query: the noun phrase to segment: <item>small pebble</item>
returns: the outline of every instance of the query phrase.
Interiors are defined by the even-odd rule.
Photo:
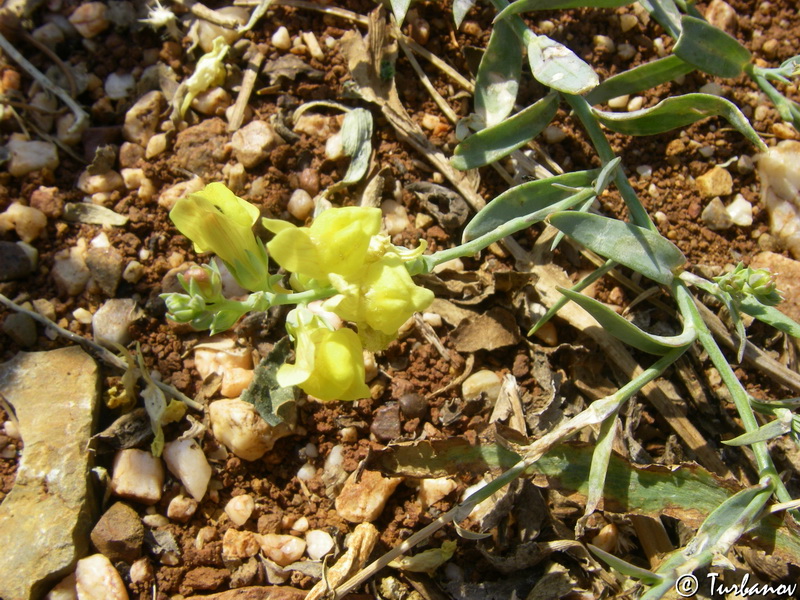
[[[387,442],[400,437],[401,433],[400,415],[398,403],[391,403],[380,407],[375,411],[370,429],[371,433],[381,442]]]
[[[0,213],[0,234],[13,229],[23,242],[29,243],[37,239],[45,228],[47,224],[47,216],[41,211],[35,208],[24,205],[18,202],[12,202],[3,213]]]
[[[3,322],[2,329],[3,333],[10,337],[15,343],[24,348],[28,348],[34,346],[37,341],[37,334],[36,323],[29,315],[22,313],[12,313],[7,316]]]
[[[718,83],[713,81],[707,83],[700,87],[698,91],[701,93],[706,94],[722,97],[724,96],[724,90],[722,86]]]
[[[312,214],[314,207],[314,203],[312,197],[309,192],[303,189],[297,189],[292,194],[287,205],[287,210],[292,216],[300,221],[304,221]]]
[[[608,36],[604,35],[595,35],[593,40],[596,48],[604,52],[612,53],[616,50],[616,46],[612,38]]]
[[[424,511],[432,505],[441,500],[457,489],[458,485],[453,479],[445,477],[440,478],[421,479],[418,494],[418,499]]]
[[[306,546],[306,552],[311,560],[320,560],[329,553],[331,552],[334,546],[334,541],[330,534],[322,530],[313,530],[306,532],[305,536]]]
[[[124,346],[132,340],[129,331],[130,326],[139,318],[141,312],[137,305],[135,300],[128,298],[113,298],[106,301],[97,311],[94,315],[92,321],[93,337],[97,343],[116,343]]]
[[[92,323],[93,316],[91,312],[81,306],[73,311],[73,316],[80,324],[88,325]]]
[[[145,159],[150,160],[157,157],[166,151],[168,147],[168,136],[164,133],[157,133],[150,137],[146,145],[144,155]]]
[[[357,428],[353,427],[345,427],[340,431],[340,435],[342,442],[347,443],[354,443],[358,441],[358,432]]]
[[[741,174],[748,174],[754,171],[754,161],[750,156],[746,155],[741,155],[738,159],[736,163],[736,167],[737,171]]]
[[[290,434],[291,430],[288,425],[283,424],[273,427],[261,418],[253,404],[237,399],[226,399],[213,402],[209,405],[209,420],[214,437],[238,457],[250,461],[257,460],[270,450],[277,440]]]
[[[307,517],[303,516],[298,519],[291,525],[291,529],[298,532],[303,533],[308,531],[310,525]]]
[[[112,469],[112,477],[110,485],[111,492],[117,496],[130,499],[149,505],[155,504],[160,500],[165,476],[164,470],[161,460],[152,456],[151,452],[135,449],[126,449],[118,451],[114,458]]]
[[[143,517],[142,520],[143,524],[150,528],[154,528],[153,529],[166,526],[170,524],[169,519],[165,515],[157,514],[150,514]]]
[[[135,87],[135,79],[131,73],[119,74],[113,71],[106,79],[104,86],[105,91],[107,96],[113,100],[118,100],[123,99],[129,96]]]
[[[135,143],[142,148],[146,147],[149,140],[158,130],[161,118],[167,103],[165,95],[160,91],[155,90],[147,93],[137,100],[131,108],[125,114],[123,129],[123,136],[126,141]]]
[[[566,134],[563,129],[555,125],[548,125],[543,131],[543,136],[547,144],[553,144],[558,143],[562,141],[566,138]]]
[[[225,512],[234,524],[238,526],[244,525],[252,514],[255,507],[255,503],[253,497],[248,494],[243,494],[232,498],[225,506]]]
[[[324,61],[325,57],[324,53],[321,48],[317,39],[313,32],[303,32],[301,36],[303,41],[305,44],[311,57],[319,61]]]
[[[91,275],[85,261],[85,242],[80,240],[78,245],[71,248],[62,250],[55,255],[55,261],[51,273],[54,281],[60,293],[70,296],[76,296],[83,291]]]
[[[295,536],[275,534],[265,534],[258,537],[262,550],[267,557],[280,566],[284,567],[299,560],[303,555],[306,549],[306,541]]]
[[[145,267],[138,261],[133,260],[127,264],[122,274],[122,278],[127,282],[135,284],[145,275]]]
[[[626,107],[628,112],[634,112],[642,109],[644,102],[644,98],[641,96],[636,96],[631,98],[628,103]]]
[[[502,380],[495,372],[487,370],[480,370],[468,377],[462,384],[462,397],[466,400],[472,400],[477,399],[483,396],[489,405],[493,405],[499,396]]]
[[[337,133],[330,136],[327,140],[325,146],[325,153],[327,158],[331,160],[336,160],[342,157],[344,153],[342,138],[341,133]]]
[[[235,560],[247,558],[254,556],[259,553],[260,547],[259,535],[249,531],[241,531],[231,528],[225,532],[222,542],[222,554],[223,560]]]
[[[378,518],[383,511],[386,503],[402,480],[402,478],[385,478],[379,472],[366,470],[361,473],[358,479],[355,472],[349,476],[335,502],[336,513],[342,518],[352,523],[371,522]]]
[[[299,186],[304,190],[312,197],[316,196],[320,189],[319,175],[317,170],[311,167],[307,167],[301,171],[299,178]]]
[[[285,51],[290,49],[292,44],[289,33],[286,27],[281,26],[272,34],[271,41],[272,45],[277,49]]]
[[[47,168],[53,172],[58,166],[59,162],[57,147],[54,143],[43,141],[31,141],[15,138],[9,141],[6,146],[10,158],[6,167],[9,174],[15,177],[21,177],[29,173]]]
[[[110,22],[107,17],[108,8],[103,2],[87,2],[79,5],[72,13],[69,17],[69,21],[82,37],[89,39],[94,37],[106,30],[109,26]]]
[[[620,58],[624,60],[629,60],[633,58],[636,53],[635,47],[630,44],[626,43],[622,43],[617,46],[617,53]]]
[[[709,203],[703,211],[701,215],[701,219],[706,226],[712,230],[722,230],[730,228],[733,224],[733,220],[719,197],[714,197]]]
[[[404,416],[411,419],[416,418],[421,419],[428,415],[429,407],[428,402],[419,394],[413,392],[402,395],[399,399],[399,406]]]
[[[170,520],[182,523],[188,522],[195,513],[198,507],[198,502],[194,499],[183,494],[180,494],[171,499],[167,509],[167,516]]]
[[[609,99],[607,103],[610,108],[615,109],[622,109],[627,107],[629,100],[630,96],[628,94]]]
[[[170,472],[178,478],[189,493],[199,503],[205,495],[212,472],[211,468],[202,449],[194,439],[183,439],[166,443],[163,452],[163,457]]]
[[[733,200],[726,208],[727,211],[735,225],[742,227],[748,227],[752,225],[753,221],[753,207],[751,203],[747,201],[745,197],[741,194],[736,194]]]
[[[6,241],[0,241],[0,281],[9,281],[26,277],[33,271],[35,266],[32,261],[36,256],[35,249],[32,257],[23,246],[22,242],[15,243]],[[31,248],[31,246],[23,244]]]
[[[388,235],[392,236],[400,233],[409,228],[410,222],[406,209],[400,204],[393,200],[387,200],[382,203],[381,208],[384,227]]]
[[[650,178],[652,175],[652,167],[649,165],[640,165],[636,167],[637,173],[643,178]]]
[[[638,24],[638,20],[635,15],[627,13],[620,15],[620,26],[623,33],[627,32]]]
[[[733,185],[733,181],[729,172],[725,169],[716,165],[711,170],[700,176],[696,180],[698,190],[703,197],[710,198],[732,194]]]
[[[81,600],[128,600],[129,597],[122,579],[108,558],[101,554],[94,554],[78,561],[75,572],[77,598]]]
[[[260,164],[268,157],[271,150],[278,146],[281,141],[270,124],[264,121],[257,120],[251,122],[234,133],[231,140],[231,148],[236,159],[248,169]]]
[[[129,573],[129,577],[133,585],[144,585],[154,580],[154,573],[152,565],[147,557],[143,557],[132,563]]]

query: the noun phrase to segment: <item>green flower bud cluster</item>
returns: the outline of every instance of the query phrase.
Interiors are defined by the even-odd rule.
[[[782,294],[777,288],[773,273],[766,269],[754,269],[750,267],[746,267],[740,262],[731,272],[714,279],[721,291],[729,294],[734,300],[738,301],[746,297],[752,297],[767,306],[775,306],[783,300]]]

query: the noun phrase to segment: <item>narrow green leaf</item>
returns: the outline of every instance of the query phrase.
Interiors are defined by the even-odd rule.
[[[549,222],[583,245],[604,257],[612,259],[659,283],[669,285],[674,278],[674,274],[685,263],[686,259],[677,247],[660,235],[647,229],[606,217],[587,213],[561,212],[550,216]]]
[[[296,391],[294,387],[281,387],[277,380],[277,372],[280,366],[286,362],[291,352],[291,344],[288,336],[284,336],[273,349],[259,364],[255,370],[253,379],[250,385],[241,395],[241,399],[254,405],[258,413],[266,422],[274,427],[284,423],[294,426],[296,415]]]
[[[464,170],[484,166],[506,156],[536,137],[554,118],[558,105],[558,95],[549,94],[532,105],[493,127],[482,130],[469,137],[456,147],[451,163],[454,168]]]
[[[775,307],[765,306],[752,297],[746,297],[738,303],[739,308],[747,314],[775,328],[796,338],[800,338],[800,325]]]
[[[557,210],[554,206],[573,195],[575,188],[582,188],[590,186],[598,174],[597,169],[588,171],[578,171],[518,185],[501,194],[488,203],[467,225],[463,233],[464,242],[480,237],[512,219],[548,209]]]
[[[402,25],[406,15],[411,2],[411,0],[390,0],[390,4],[395,18],[397,22],[398,27]]]
[[[474,6],[476,0],[453,0],[453,5],[452,10],[456,28],[459,28],[470,9]]]
[[[565,46],[545,36],[541,35],[533,38],[527,45],[529,61],[532,73],[535,79],[544,85],[564,93],[579,95],[586,93],[598,85],[599,81],[598,76],[591,66],[581,59]]]
[[[635,3],[635,0],[518,0],[509,5],[499,13],[495,19],[495,23],[500,20],[512,15],[540,10],[550,10],[567,9],[588,7],[589,8],[617,8]]]
[[[661,581],[663,577],[656,574],[650,571],[634,565],[591,544],[586,544],[591,552],[611,567],[622,574],[640,581],[648,585],[655,585]]]
[[[661,336],[650,334],[642,330],[604,304],[594,299],[568,289],[558,288],[561,293],[571,300],[575,302],[594,317],[604,329],[625,343],[650,354],[663,355],[675,349],[687,346],[695,340],[696,335],[693,325],[687,320],[683,332],[676,336]]]
[[[673,0],[655,0],[652,2],[649,0],[639,0],[640,3],[657,22],[668,32],[671,37],[676,38],[680,35],[681,29],[681,13]]]
[[[682,30],[673,52],[677,56],[684,61],[709,74],[726,78],[735,78],[741,74],[745,66],[751,62],[752,57],[749,51],[735,39],[723,31],[703,20],[685,14],[681,19]]]
[[[731,446],[737,446],[748,445],[769,440],[788,433],[792,428],[793,413],[787,409],[779,409],[775,411],[777,418],[763,425],[754,431],[743,434],[731,440],[723,441],[724,444]]]
[[[726,99],[707,94],[692,93],[663,100],[653,107],[632,112],[622,113],[603,111],[593,108],[592,112],[597,116],[601,123],[613,131],[629,135],[654,135],[687,126],[702,119],[714,116],[722,116],[744,136],[761,150],[766,151],[766,147],[747,119],[735,105]]]
[[[594,512],[603,496],[608,466],[616,433],[619,407],[614,413],[602,422],[592,458],[592,462],[589,475],[589,487],[584,514],[588,515]]]
[[[625,71],[604,81],[586,95],[586,100],[592,105],[601,104],[615,97],[637,93],[667,82],[693,71],[696,68],[674,55],[670,55]]]
[[[517,96],[523,56],[523,50],[521,42],[507,22],[499,22],[494,26],[486,51],[483,56],[476,75],[474,101],[476,113],[482,117],[487,127],[491,127],[503,121],[512,112]]]

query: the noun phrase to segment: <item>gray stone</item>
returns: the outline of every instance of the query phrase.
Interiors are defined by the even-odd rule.
[[[96,343],[113,342],[125,346],[131,339],[128,329],[131,324],[139,318],[140,313],[135,300],[127,299],[109,299],[99,308],[93,317],[92,322],[93,335]]]
[[[95,548],[114,563],[121,561],[131,564],[141,556],[144,537],[144,527],[139,516],[133,508],[122,502],[115,502],[103,515],[95,526],[91,533],[91,541]]]
[[[733,224],[733,220],[719,197],[715,197],[710,201],[701,214],[701,219],[708,228],[715,231],[729,229]]]
[[[37,340],[37,333],[35,321],[29,316],[23,313],[14,313],[8,315],[4,321],[2,328],[3,332],[11,338],[21,347],[28,348],[34,345]]]
[[[33,266],[29,257],[25,250],[16,243],[4,241],[0,241],[0,281],[7,281],[24,278],[32,272]]]
[[[263,121],[253,121],[233,134],[231,142],[233,153],[237,160],[246,168],[251,168],[264,161],[272,150],[277,146],[280,140],[271,125]]]
[[[99,405],[99,380],[97,367],[92,358],[76,346],[47,352],[21,353],[0,366],[0,387],[6,400],[13,406],[18,418],[24,447],[14,487],[0,506],[0,547],[6,549],[0,555],[0,584],[0,597],[17,600],[40,598],[53,585],[74,569],[79,558],[87,553],[92,510],[88,483],[92,456],[87,449]]]
[[[159,91],[151,91],[140,98],[126,113],[122,132],[126,141],[135,143],[144,148],[149,140],[156,132],[160,123],[162,114],[166,106],[166,99],[163,93]]]
[[[86,263],[93,279],[103,293],[108,296],[113,297],[115,294],[121,278],[123,269],[123,256],[119,251],[111,247],[92,247],[87,252]]]
[[[377,409],[374,414],[373,421],[370,428],[371,433],[381,442],[388,442],[401,436],[400,411],[398,403],[390,403]]]
[[[230,153],[229,135],[225,121],[219,118],[211,118],[203,121],[199,124],[188,128],[178,134],[176,140],[174,148],[175,161],[178,166],[194,174],[205,178],[214,177],[221,173],[221,167],[227,160]]]

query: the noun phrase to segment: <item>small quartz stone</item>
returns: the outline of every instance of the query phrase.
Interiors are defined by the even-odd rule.
[[[190,520],[197,510],[198,503],[195,499],[182,494],[180,494],[171,499],[167,509],[167,516],[170,520],[185,523]]]
[[[335,502],[336,511],[338,515],[349,522],[356,523],[371,522],[378,518],[383,511],[386,503],[402,480],[402,478],[386,478],[376,471],[362,471],[360,478],[356,478],[356,472],[350,475]]]
[[[729,172],[726,169],[716,166],[709,171],[701,176],[697,177],[696,182],[698,190],[705,198],[713,198],[719,196],[725,196],[731,194],[733,189],[733,181]]]
[[[245,524],[252,514],[255,507],[253,497],[247,494],[232,497],[225,507],[225,511],[228,516],[237,526],[241,526]]]
[[[165,476],[163,466],[160,459],[154,457],[148,452],[136,449],[127,449],[118,451],[113,461],[112,476],[110,487],[113,494],[146,504],[155,504],[160,500]]]
[[[303,555],[306,548],[306,541],[295,536],[275,534],[265,534],[260,536],[260,540],[261,549],[268,558],[280,566],[284,567],[299,560]]]
[[[59,163],[57,148],[54,143],[36,140],[32,141],[20,139],[11,139],[6,146],[11,158],[7,164],[8,173],[15,177],[21,177],[29,173],[46,168],[54,170],[58,167]]]
[[[330,534],[322,530],[312,530],[306,532],[305,541],[306,539],[306,552],[312,560],[320,560],[330,552],[332,551],[334,545],[334,541]]]
[[[462,385],[462,395],[465,400],[473,400],[479,398],[483,395],[487,400],[489,404],[493,404],[499,395],[502,382],[501,378],[497,374],[492,371],[486,370],[480,370],[467,378]]]
[[[223,537],[222,544],[222,552],[223,560],[232,560],[248,558],[257,554],[261,548],[260,542],[258,534],[248,531],[241,531],[231,528],[226,531]]]
[[[128,600],[129,597],[122,579],[108,558],[101,554],[95,554],[78,561],[75,574],[77,595],[80,600]]]
[[[271,38],[272,45],[277,49],[285,51],[290,49],[292,43],[287,27],[281,26],[273,34]]]
[[[110,23],[107,17],[108,8],[103,2],[87,2],[79,5],[69,17],[69,21],[79,34],[85,38],[92,38],[104,31],[109,27]]]
[[[201,501],[207,491],[212,472],[211,468],[202,449],[194,439],[182,439],[164,444],[163,456],[169,470],[179,479],[186,489],[197,502]]]
[[[712,230],[722,230],[730,228],[733,224],[733,220],[719,197],[714,197],[709,203],[703,211],[701,215],[701,219],[706,226]]]

